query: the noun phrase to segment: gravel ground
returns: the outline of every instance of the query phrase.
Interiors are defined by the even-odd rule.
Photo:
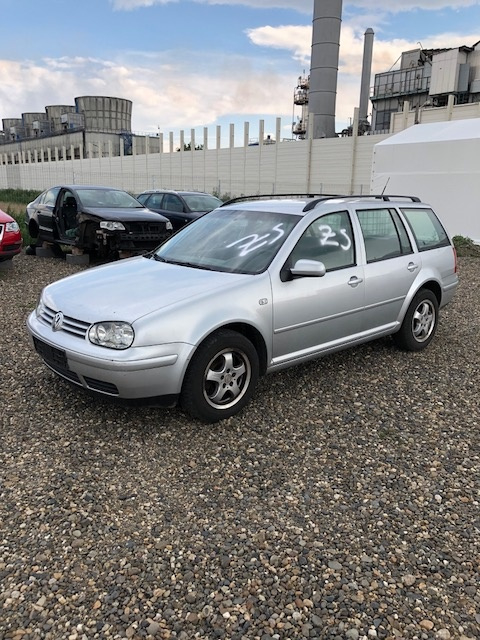
[[[0,497],[0,639],[228,639],[443,640],[480,638],[480,404],[480,259],[460,259],[460,286],[455,300],[443,313],[435,341],[423,354],[401,353],[386,339],[263,379],[252,404],[240,415],[211,427],[196,423],[177,410],[118,406],[75,389],[49,372],[29,346],[24,322],[45,284],[80,269],[57,260],[20,255],[12,269],[0,275],[0,303],[2,311]]]

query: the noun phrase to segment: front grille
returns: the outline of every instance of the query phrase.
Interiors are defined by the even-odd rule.
[[[90,326],[90,324],[73,318],[68,316],[63,316],[63,322],[59,330],[84,339]],[[45,324],[51,327],[54,318],[57,311],[54,310],[44,305],[39,319]]]
[[[143,222],[133,222],[128,224],[128,233],[124,235],[126,239],[144,241],[161,239],[167,235],[166,224],[162,222],[158,223],[152,222],[153,223]]]

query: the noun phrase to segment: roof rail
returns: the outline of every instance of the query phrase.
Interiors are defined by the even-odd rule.
[[[224,202],[220,207],[239,202],[252,200],[271,199],[278,199],[291,197],[302,198],[312,198],[312,200],[305,205],[303,211],[306,212],[316,207],[318,203],[334,198],[363,199],[378,199],[386,201],[401,199],[406,199],[415,202],[421,202],[420,198],[413,196],[385,194],[367,194],[353,195],[331,194],[295,193],[283,193],[281,194],[257,194],[232,198]]]
[[[291,197],[302,198],[318,198],[319,200],[322,198],[327,199],[333,197],[338,197],[338,195],[325,195],[310,193],[283,193],[281,194],[257,194],[232,198],[224,202],[221,206],[225,206],[236,202],[252,200],[269,199],[278,199]]]
[[[325,195],[316,198],[310,202],[306,204],[302,212],[306,212],[311,210],[315,208],[318,203],[334,198],[344,198],[349,196],[344,196],[337,194],[335,195]]]
[[[362,194],[360,195],[351,195],[347,196],[343,195],[333,195],[320,197],[315,199],[310,202],[304,207],[303,211],[306,212],[316,207],[318,203],[331,198],[337,198],[360,199],[370,199],[388,201],[402,199],[406,199],[413,202],[421,202],[420,198],[416,196],[397,195],[387,194],[378,194],[380,195],[372,194]]]
[[[420,198],[416,196],[401,195],[389,194],[380,194],[378,195],[373,194],[369,195],[352,196],[350,197],[357,198],[369,198],[381,199],[385,201],[396,200],[401,199],[405,199],[409,200],[413,202],[421,202]]]

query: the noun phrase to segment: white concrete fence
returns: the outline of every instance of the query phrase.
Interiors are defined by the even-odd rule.
[[[321,193],[369,194],[373,145],[387,136],[374,135],[314,140],[281,140],[281,123],[278,117],[276,129],[276,143],[264,137],[262,120],[259,124],[259,139],[265,143],[254,145],[248,143],[248,122],[244,126],[244,144],[240,147],[234,147],[234,126],[230,125],[228,148],[221,148],[221,128],[216,127],[216,148],[208,149],[208,132],[205,128],[202,148],[198,150],[184,150],[184,131],[180,135],[180,144],[175,147],[170,133],[166,151],[149,152],[148,136],[145,141],[146,153],[138,154],[134,143],[131,155],[113,156],[110,148],[105,157],[81,157],[77,159],[66,159],[75,155],[68,149],[55,147],[36,151],[19,151],[10,154],[0,153],[0,188],[30,189],[41,190],[59,184],[85,184],[113,186],[137,193],[149,188],[195,189],[226,195],[292,193]],[[194,148],[197,143],[192,129],[190,145]],[[163,150],[163,138],[159,147]]]
[[[235,147],[235,127],[230,124],[227,147],[221,147],[222,133],[220,126],[215,129],[215,148],[208,148],[208,128],[204,129],[203,141],[195,140],[195,129],[190,132],[190,147],[201,146],[200,150],[184,151],[185,132],[180,132],[180,141],[175,145],[172,132],[164,142],[162,133],[159,137],[133,140],[132,155],[123,155],[121,146],[119,156],[112,155],[112,142],[88,142],[86,156],[75,159],[74,148],[50,147],[32,151],[19,150],[4,154],[0,145],[0,189],[6,188],[43,190],[57,184],[85,184],[113,186],[137,193],[150,188],[195,189],[225,195],[303,193],[370,194],[373,151],[374,145],[397,132],[419,123],[480,117],[480,104],[454,105],[452,96],[445,108],[410,110],[406,101],[403,111],[392,115],[390,133],[357,136],[358,108],[355,113],[352,136],[326,139],[281,140],[281,119],[277,117],[275,143],[264,137],[264,121],[259,121],[259,140],[264,143],[252,146],[249,139],[249,123],[244,124],[243,145]],[[104,150],[95,158],[95,148]]]

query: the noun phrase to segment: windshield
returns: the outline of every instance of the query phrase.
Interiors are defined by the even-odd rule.
[[[127,192],[114,189],[80,189],[77,192],[82,203],[85,207],[104,208],[143,208],[142,204]]]
[[[154,256],[157,260],[204,269],[237,273],[256,274],[266,269],[294,227],[301,218],[294,215],[262,211],[251,211],[228,209],[216,209],[183,228],[157,250]]]
[[[218,207],[222,204],[222,201],[214,196],[207,194],[184,194],[183,198],[187,204],[191,211],[200,212],[206,211],[210,211]]]

